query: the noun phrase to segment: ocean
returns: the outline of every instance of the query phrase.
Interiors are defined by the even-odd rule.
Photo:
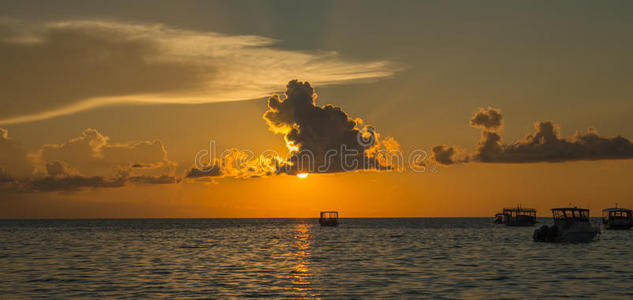
[[[509,227],[491,224],[491,218],[436,218],[350,219],[342,218],[339,227],[321,227],[316,219],[159,219],[87,220],[0,220],[0,298],[65,297],[148,298],[200,298],[249,297],[300,298],[359,298],[364,297],[439,298],[626,298],[633,297],[633,231],[603,231],[597,241],[580,244],[550,244],[532,242],[532,233],[536,227]],[[543,224],[551,223],[551,219],[541,218]]]

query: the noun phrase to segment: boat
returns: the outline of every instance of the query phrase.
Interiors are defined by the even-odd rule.
[[[569,207],[565,208],[553,208],[552,210],[554,225],[550,227],[545,225],[534,231],[533,236],[534,241],[539,242],[589,242],[594,240],[599,233],[599,228],[591,224],[589,217],[589,209],[573,207]]]
[[[606,229],[630,229],[633,225],[633,214],[631,209],[623,208],[619,208],[617,206],[614,208],[603,209],[603,223]]]
[[[320,215],[319,222],[321,226],[338,226],[338,212],[336,211],[322,211],[324,212],[320,212]]]
[[[493,221],[498,224],[504,224],[507,226],[533,226],[536,222],[536,210],[532,208],[522,208],[520,205],[515,208],[504,208],[502,212],[495,214]]]
[[[503,224],[504,222],[504,217],[503,213],[496,213],[493,219],[493,223],[498,224]]]

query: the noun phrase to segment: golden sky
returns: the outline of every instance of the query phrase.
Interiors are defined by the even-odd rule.
[[[0,218],[273,217],[316,217],[321,210],[339,210],[341,217],[411,217],[492,216],[499,208],[518,205],[538,208],[538,216],[549,216],[548,208],[570,204],[591,208],[593,216],[613,205],[633,207],[633,191],[627,181],[633,168],[632,86],[633,69],[631,3],[618,1],[573,1],[520,3],[452,1],[326,1],[303,3],[279,1],[183,2],[122,2],[60,1],[53,3],[0,1],[0,193]],[[334,164],[300,179],[296,174],[307,172],[298,165],[300,151],[310,151],[321,164],[326,151],[343,147],[359,151],[349,159],[371,166],[347,168]],[[196,155],[208,150],[213,142],[217,159],[202,159],[211,172],[195,172]],[[382,161],[377,153],[402,153],[404,162]],[[409,154],[424,150],[423,165],[410,166]],[[240,169],[227,159],[245,158]],[[259,157],[274,150],[275,156]]]

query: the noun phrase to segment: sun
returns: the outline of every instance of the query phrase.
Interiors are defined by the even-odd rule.
[[[303,178],[307,178],[309,174],[307,173],[301,173],[297,174],[297,177],[303,179]]]

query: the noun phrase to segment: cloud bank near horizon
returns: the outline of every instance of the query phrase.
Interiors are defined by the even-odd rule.
[[[86,188],[108,188],[121,187],[127,184],[166,184],[179,182],[180,178],[174,175],[177,164],[169,160],[164,145],[159,141],[140,141],[128,143],[113,143],[98,131],[90,128],[83,131],[82,135],[71,139],[61,144],[45,144],[37,152],[28,154],[21,146],[19,142],[10,137],[7,130],[0,128],[0,192],[35,192],[74,191]]]
[[[29,23],[14,19],[0,18],[0,89],[4,91],[0,103],[4,107],[0,114],[0,125],[37,121],[104,106],[118,104],[177,103],[190,104],[263,98],[282,88],[289,78],[311,78],[311,82],[321,86],[354,82],[392,76],[397,69],[392,62],[384,61],[353,62],[342,59],[336,52],[283,50],[275,47],[277,41],[266,37],[249,35],[231,36],[218,33],[178,29],[159,24],[133,24],[109,21],[87,20],[41,23]]]
[[[438,163],[444,165],[450,165],[469,162],[496,163],[519,163],[558,162],[588,160],[629,159],[633,158],[633,142],[621,136],[609,137],[599,135],[596,129],[590,128],[585,132],[579,131],[570,137],[561,137],[559,126],[550,121],[540,121],[534,123],[535,131],[521,139],[507,144],[503,142],[499,132],[502,128],[503,118],[499,109],[490,107],[486,109],[480,108],[469,121],[472,128],[481,128],[481,137],[473,154],[468,154],[457,146],[439,145],[432,148],[432,158]]]

